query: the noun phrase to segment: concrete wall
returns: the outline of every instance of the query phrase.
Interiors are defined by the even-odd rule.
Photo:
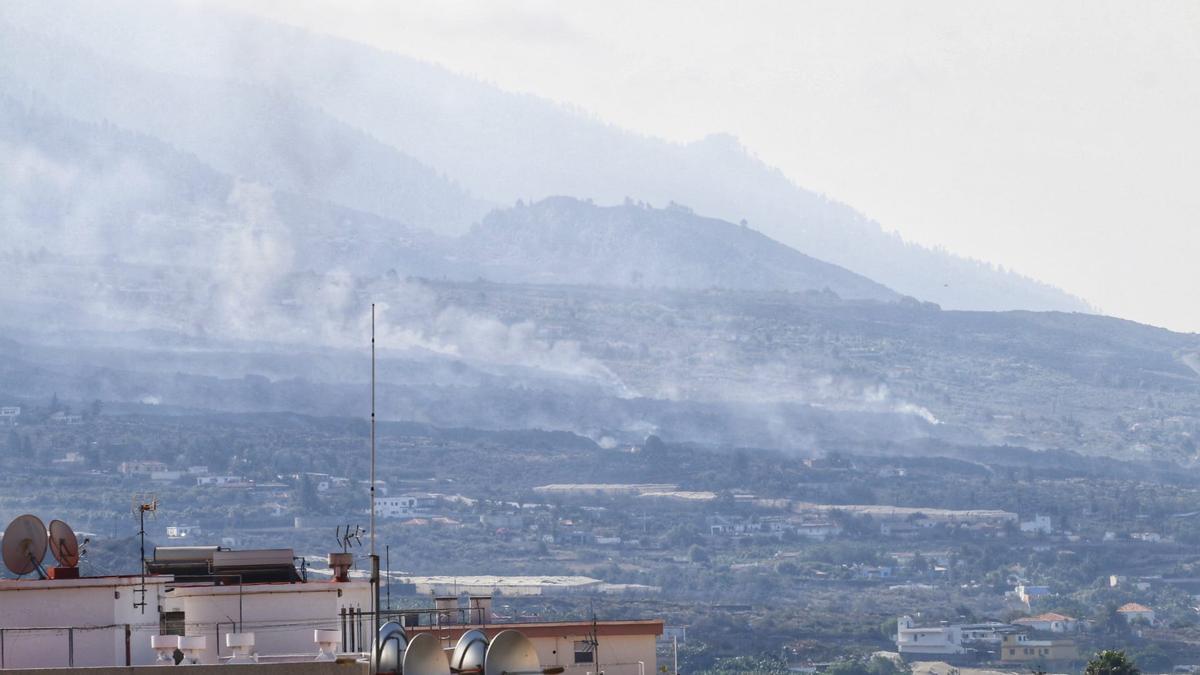
[[[189,666],[186,673],[197,674],[211,672],[216,675],[365,675],[369,672],[368,665],[364,663],[304,662],[300,663],[279,663],[244,665]],[[140,675],[155,672],[156,666],[139,666],[137,667],[104,667],[81,669],[54,668],[50,669],[5,670],[5,675],[64,675],[82,673],[86,675]]]
[[[291,655],[316,654],[317,648],[313,641],[313,629],[339,629],[339,609],[347,607],[370,611],[370,588],[367,582],[356,581],[347,583],[317,582],[302,584],[277,584],[247,585],[241,589],[241,632],[254,632],[256,642],[254,652],[261,655]],[[217,664],[221,656],[228,656],[231,652],[225,645],[225,634],[236,631],[231,622],[239,620],[239,586],[177,588],[167,602],[167,608],[185,611],[186,635],[203,636],[207,638],[206,650],[201,659],[203,664]],[[370,640],[370,618],[364,620],[365,639]]]
[[[598,658],[600,667],[608,675],[644,675],[651,675],[657,671],[655,636],[628,636],[602,636],[594,658]],[[537,651],[542,666],[564,666],[566,675],[582,675],[596,672],[596,662],[575,664],[575,642],[587,640],[587,634],[554,637],[530,637]]]
[[[151,665],[157,657],[150,647],[150,637],[160,633],[159,611],[185,611],[185,634],[207,636],[209,645],[202,662],[215,664],[230,653],[223,640],[239,617],[238,586],[179,586],[166,593],[163,577],[148,577],[145,609],[133,607],[140,580],[136,577],[108,577],[71,580],[0,580],[0,667],[8,669],[115,666],[125,666],[127,647],[130,665]],[[263,655],[315,655],[317,650],[312,638],[314,628],[339,629],[338,613],[343,606],[369,610],[371,589],[365,580],[345,583],[317,582],[302,584],[249,584],[242,589],[243,631],[256,633],[256,653]]]
[[[144,615],[133,608],[134,590],[138,583],[136,578],[90,579],[48,581],[34,580],[13,580],[0,583],[0,627],[3,637],[3,668],[66,667],[73,662],[76,667],[125,664],[125,624],[129,624],[132,663],[150,663],[154,656],[149,647],[149,635],[158,633],[157,599],[162,583],[147,579],[146,611]],[[59,627],[74,626],[73,631]]]

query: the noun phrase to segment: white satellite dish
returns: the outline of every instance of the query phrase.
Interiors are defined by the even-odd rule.
[[[428,633],[422,633],[417,635],[409,642],[404,654],[402,671],[404,675],[450,675],[451,671],[439,639]]]
[[[372,655],[376,666],[373,671],[380,674],[399,675],[408,641],[403,627],[398,622],[388,622],[379,628],[375,643],[372,647]]]
[[[486,653],[484,671],[484,675],[543,675],[536,649],[531,640],[517,630],[503,630],[492,639]]]
[[[483,673],[485,659],[488,648],[488,641],[486,635],[481,630],[473,629],[464,633],[459,639],[453,651],[450,663],[452,673]]]
[[[13,573],[19,576],[38,570],[46,552],[49,537],[45,526],[41,520],[34,515],[26,514],[15,518],[5,530],[2,547],[2,555],[5,566]]]

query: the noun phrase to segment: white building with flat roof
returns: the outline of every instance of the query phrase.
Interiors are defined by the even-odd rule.
[[[376,514],[382,518],[395,518],[410,515],[415,515],[417,512],[417,500],[415,497],[404,495],[406,496],[384,497],[376,497],[375,502]]]
[[[1053,530],[1052,524],[1050,516],[1046,515],[1035,514],[1032,520],[1020,522],[1019,527],[1020,531],[1024,533],[1041,534],[1051,534]]]
[[[171,575],[149,575],[143,584],[140,576],[117,576],[70,579],[0,579],[0,637],[3,641],[0,668],[32,668],[149,665],[157,658],[151,647],[151,636],[170,633],[207,638],[200,663],[217,664],[230,654],[225,635],[240,632],[255,632],[257,653],[268,655],[315,655],[313,629],[340,630],[342,610],[370,610],[370,585],[366,580],[283,583],[274,582],[216,585],[210,582],[181,582]],[[370,635],[369,619],[363,618],[365,634]],[[144,596],[145,607],[136,606]]]
[[[917,627],[912,616],[903,616],[898,620],[896,642],[898,652],[902,655],[942,656],[962,654],[966,651],[962,643],[962,633],[959,627],[947,625]]]

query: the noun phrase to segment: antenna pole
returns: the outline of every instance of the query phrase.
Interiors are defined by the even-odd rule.
[[[376,435],[376,349],[375,326],[375,303],[371,304],[371,401],[370,424],[370,495],[371,499],[370,526],[370,556],[376,556],[375,539],[375,515],[376,508],[375,501]]]
[[[139,501],[136,507],[139,517],[139,531],[141,559],[139,586],[133,591],[138,600],[133,603],[134,608],[140,608],[141,614],[145,613],[146,602],[145,597],[147,592],[145,582],[146,571],[145,538],[144,522],[146,513],[155,511],[157,507],[157,497],[147,501]]]
[[[371,303],[371,405],[370,428],[370,487],[369,492],[371,501],[370,510],[370,553],[371,569],[373,638],[378,635],[380,623],[380,580],[379,557],[376,550],[376,501],[375,497],[376,485],[376,347],[375,324],[375,303]],[[372,672],[376,671],[379,654],[374,654],[371,663]]]

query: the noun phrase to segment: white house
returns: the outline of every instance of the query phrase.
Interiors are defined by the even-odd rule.
[[[195,525],[188,525],[182,526],[178,525],[166,526],[166,535],[168,539],[189,539],[197,537],[201,535],[202,531],[200,527]]]
[[[376,497],[375,502],[376,512],[379,517],[386,518],[395,518],[418,514],[419,497],[415,495],[402,495],[398,496]]]
[[[897,649],[901,655],[946,655],[961,654],[966,651],[962,644],[962,633],[958,626],[943,626],[917,627],[911,616],[903,616],[898,620],[896,641]]]
[[[1046,515],[1035,515],[1033,519],[1029,521],[1024,521],[1019,524],[1020,531],[1024,533],[1039,534],[1052,534],[1052,525],[1050,516]]]

